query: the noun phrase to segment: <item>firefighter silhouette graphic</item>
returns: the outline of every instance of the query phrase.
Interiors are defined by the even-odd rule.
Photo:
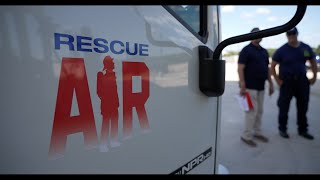
[[[119,100],[118,96],[116,80],[116,76],[114,70],[114,61],[110,56],[106,56],[103,61],[104,66],[102,70],[97,73],[97,94],[101,101],[101,106],[100,104],[102,119],[102,125],[100,141],[100,152],[107,152],[108,150],[107,142],[109,138],[110,140],[110,146],[115,147],[120,146],[118,139],[118,116]],[[110,138],[109,137],[110,133]]]

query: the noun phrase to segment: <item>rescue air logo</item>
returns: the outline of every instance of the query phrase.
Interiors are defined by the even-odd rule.
[[[100,134],[100,143],[97,135],[92,103],[89,88],[84,59],[77,57],[63,57],[62,59],[55,110],[49,151],[49,159],[55,159],[63,157],[66,149],[67,139],[68,136],[76,133],[82,133],[84,138],[84,144],[86,149],[93,149],[100,146],[100,152],[108,152],[107,142],[110,141],[110,146],[115,147],[120,146],[118,134],[118,130],[119,115],[118,108],[122,103],[123,109],[123,135],[124,139],[131,137],[133,132],[133,108],[136,109],[140,126],[142,130],[146,131],[150,129],[147,113],[145,105],[149,97],[149,69],[144,62],[122,62],[122,81],[123,102],[119,103],[119,97],[113,58],[107,55],[102,61],[102,68],[96,74],[96,94],[100,101],[100,111],[102,118],[102,126]],[[100,38],[93,39],[89,37],[78,36],[75,38],[71,35],[54,33],[55,50],[60,50],[61,46],[67,47],[71,51],[81,51],[92,52],[92,48],[96,53],[105,53],[110,51],[114,54],[126,53],[130,55],[148,56],[148,45],[142,44],[134,43],[134,51],[130,52],[128,42],[124,43],[117,40],[111,41],[110,47],[107,46],[108,42],[107,40]],[[141,92],[132,92],[133,85],[132,76],[141,76]],[[78,103],[79,115],[71,117],[72,101],[74,94]],[[92,45],[91,40],[96,47],[90,48]],[[114,47],[117,43],[120,50]],[[77,39],[76,46],[74,44],[75,39]],[[82,42],[86,40],[90,42]]]

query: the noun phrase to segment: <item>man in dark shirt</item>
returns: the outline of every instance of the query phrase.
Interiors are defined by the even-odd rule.
[[[280,92],[278,101],[279,113],[278,119],[280,135],[285,138],[289,138],[289,135],[287,133],[287,127],[288,113],[290,105],[290,102],[293,96],[296,98],[297,114],[297,119],[298,131],[299,135],[305,138],[312,140],[313,136],[308,133],[308,126],[306,114],[308,109],[309,96],[310,88],[310,83],[312,86],[315,82],[317,77],[317,67],[315,59],[315,55],[313,51],[310,46],[302,42],[298,41],[297,37],[298,35],[298,31],[295,27],[286,33],[288,42],[279,48],[274,54],[272,58],[272,62],[271,67],[272,73],[277,83],[280,87]],[[308,59],[310,62],[313,74],[313,78],[309,80],[306,75],[306,66],[305,64]],[[276,74],[275,68],[278,63],[279,65],[279,75]]]
[[[263,135],[261,131],[261,120],[263,111],[264,91],[265,82],[268,78],[269,84],[269,95],[273,94],[273,85],[269,71],[269,56],[267,50],[260,46],[261,39],[251,40],[251,43],[243,48],[240,53],[238,63],[238,71],[240,82],[240,95],[244,96],[248,92],[250,96],[253,104],[253,109],[245,112],[245,130],[240,139],[249,145],[254,146],[255,148],[256,144],[253,140],[253,136],[254,137],[263,142],[268,142],[268,138]],[[251,32],[255,32],[260,30],[258,28],[254,28]]]

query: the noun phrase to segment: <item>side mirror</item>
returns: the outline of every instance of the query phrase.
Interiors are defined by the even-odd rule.
[[[213,53],[207,46],[199,46],[199,85],[200,91],[209,97],[216,97],[220,96],[224,93],[225,81],[225,60],[219,60],[222,50],[227,46],[233,44],[251,40],[256,39],[277,35],[285,32],[291,29],[297,25],[302,19],[307,9],[307,5],[298,5],[296,12],[292,19],[290,21],[283,25],[255,32],[237,36],[229,38],[225,40],[218,44]]]
[[[211,51],[208,47],[204,46],[199,46],[199,85],[200,91],[209,97],[216,97],[220,96],[224,93],[225,83],[225,61],[223,60],[214,60],[212,59],[213,51]]]

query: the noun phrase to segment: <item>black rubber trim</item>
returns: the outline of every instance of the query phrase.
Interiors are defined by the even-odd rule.
[[[220,97],[217,97],[217,108],[216,115],[217,113],[216,120],[216,126],[215,131],[216,129],[215,136],[215,140],[214,145],[215,143],[214,154],[214,167],[213,172],[214,174],[218,174],[218,172],[219,164],[217,164],[218,148],[218,129],[221,122],[221,114],[219,114],[219,111],[221,111],[219,107],[219,105],[221,105]],[[217,18],[218,22],[218,41],[220,44],[221,39],[220,38],[221,29],[220,28],[220,9],[217,5],[217,14],[218,14]],[[219,121],[220,118],[220,123]]]
[[[196,37],[202,42],[205,44],[206,43],[208,39],[207,20],[208,20],[207,6],[203,5],[200,5],[200,31],[198,32],[194,31],[188,23],[187,23],[176,13],[167,5],[161,5],[175,18],[184,26]]]

